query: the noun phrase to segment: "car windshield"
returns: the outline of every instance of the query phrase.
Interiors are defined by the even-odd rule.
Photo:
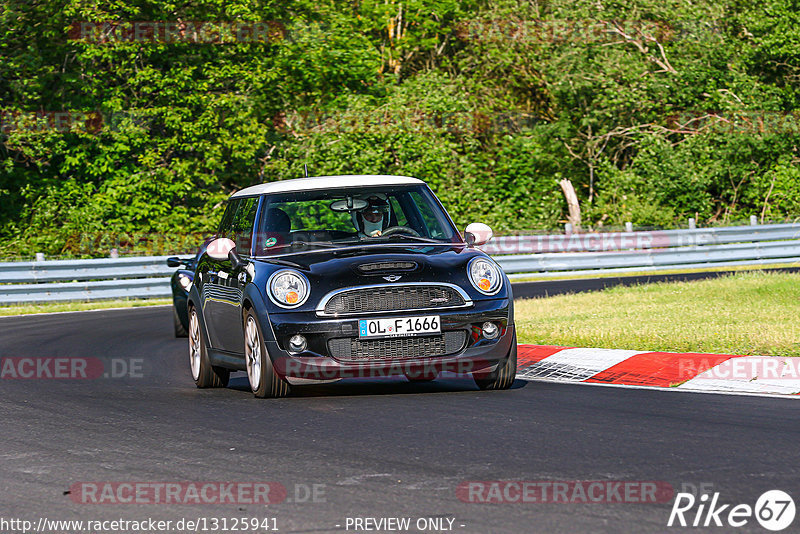
[[[274,255],[355,245],[404,244],[439,244],[460,243],[461,239],[452,222],[426,185],[380,187],[357,189],[332,189],[275,194],[266,196],[261,208],[257,231],[256,255]]]

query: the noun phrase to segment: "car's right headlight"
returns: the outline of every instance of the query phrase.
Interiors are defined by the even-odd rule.
[[[468,276],[472,284],[477,290],[486,295],[494,295],[499,291],[502,285],[502,275],[498,266],[492,261],[483,257],[476,257],[468,265]]]
[[[310,291],[310,287],[307,279],[300,273],[293,270],[286,269],[277,271],[269,277],[267,291],[271,301],[277,305],[284,308],[295,308],[301,306],[308,298]]]

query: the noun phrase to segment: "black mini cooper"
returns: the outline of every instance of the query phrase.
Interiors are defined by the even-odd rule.
[[[424,182],[415,178],[371,175],[302,178],[253,186],[231,195],[216,236],[198,260],[188,299],[190,364],[197,387],[226,387],[231,370],[246,370],[252,390],[257,397],[287,396],[292,385],[323,383],[347,378],[404,375],[411,381],[431,381],[444,372],[472,375],[480,389],[505,389],[511,386],[516,374],[516,343],[511,286],[502,269],[488,256],[474,247],[491,239],[490,227],[476,223],[467,226],[464,240],[439,201]]]

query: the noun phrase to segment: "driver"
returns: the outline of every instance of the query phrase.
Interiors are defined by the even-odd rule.
[[[389,225],[389,204],[385,199],[377,195],[373,195],[365,199],[369,203],[366,207],[359,211],[355,216],[355,220],[360,236],[379,237]]]

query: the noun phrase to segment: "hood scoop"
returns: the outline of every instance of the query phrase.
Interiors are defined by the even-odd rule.
[[[418,266],[417,262],[407,261],[388,261],[386,262],[374,262],[361,264],[357,266],[357,270],[363,274],[383,274],[389,272],[407,272],[416,270]]]

